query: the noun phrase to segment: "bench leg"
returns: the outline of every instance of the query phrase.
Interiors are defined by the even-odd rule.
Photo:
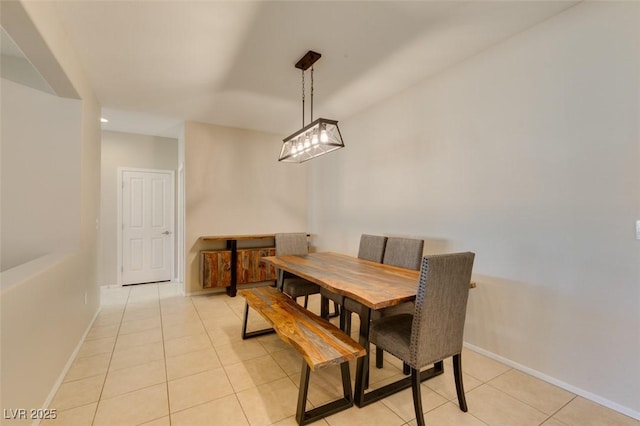
[[[345,400],[349,402],[351,407],[353,404],[353,391],[351,385],[350,368],[348,362],[341,363],[341,372],[343,388],[343,396]]]
[[[353,395],[351,383],[349,363],[345,362],[340,364],[343,388],[343,398],[333,401],[308,411],[306,411],[306,405],[310,375],[310,368],[304,360],[302,366],[301,378],[300,382],[296,415],[296,421],[300,426],[308,424],[351,407],[353,406]]]
[[[297,408],[296,413],[296,419],[299,425],[305,425],[306,403],[308,392],[309,381],[310,375],[310,368],[306,362],[307,361],[302,361],[302,369],[300,383],[299,388]]]
[[[248,315],[249,309],[249,305],[245,302],[245,307],[243,320],[242,331],[242,339],[245,340],[245,339],[259,336],[273,333],[276,331],[272,328],[269,328],[248,332],[247,331]]]

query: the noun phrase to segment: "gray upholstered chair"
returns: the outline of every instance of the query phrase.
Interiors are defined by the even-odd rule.
[[[362,234],[360,240],[358,254],[358,258],[375,262],[381,263],[384,255],[387,237],[366,234]],[[342,305],[344,301],[344,297],[321,288],[322,304],[321,310],[326,318],[328,315],[328,304],[329,300],[333,301],[336,305]],[[350,313],[348,318],[343,310],[341,311],[340,322],[340,328],[350,333]]]
[[[387,246],[382,263],[408,269],[419,270],[423,253],[424,245],[424,240],[398,237],[390,237],[387,241]],[[383,316],[405,313],[412,313],[414,309],[414,304],[410,302],[382,310],[375,313],[371,319],[376,319]],[[383,358],[383,351],[376,347],[376,366],[381,369],[384,363]],[[405,368],[405,372],[408,372],[408,368]]]
[[[304,279],[291,274],[285,271],[278,270],[278,288],[295,300],[304,295],[304,307],[308,307],[308,299],[309,295],[320,293],[320,287],[316,284]],[[276,256],[289,255],[304,255],[308,254],[308,242],[306,233],[276,233],[275,239]]]
[[[378,347],[400,359],[410,367],[414,403],[417,425],[425,425],[422,408],[420,387],[420,369],[425,366],[440,362],[444,359],[452,356],[456,388],[459,406],[462,411],[466,412],[467,408],[462,379],[461,356],[467,301],[475,253],[468,252],[442,255],[424,256],[422,263],[414,313],[385,316],[372,322],[370,339]]]
[[[358,255],[358,258],[375,262],[381,263],[383,259],[386,247],[387,237],[364,234],[362,234],[360,239]]]
[[[424,240],[407,238],[388,237],[386,246],[382,263],[408,269],[419,270],[424,246]]]

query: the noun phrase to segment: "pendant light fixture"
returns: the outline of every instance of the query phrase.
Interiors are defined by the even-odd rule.
[[[295,67],[302,70],[302,128],[284,139],[279,158],[279,161],[300,163],[344,147],[344,143],[341,136],[337,121],[321,118],[313,120],[313,97],[314,93],[313,88],[313,65],[322,55],[316,52],[309,51],[296,63]],[[310,103],[311,122],[305,126],[305,72],[310,69],[311,78]]]

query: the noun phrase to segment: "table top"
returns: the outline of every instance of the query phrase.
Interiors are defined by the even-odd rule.
[[[368,307],[376,310],[414,300],[416,295],[418,285],[419,271],[411,270],[373,262],[337,253],[327,252],[323,253],[312,253],[302,256],[273,256],[260,258],[262,261],[306,279],[319,285],[334,293],[342,295],[359,302]]]

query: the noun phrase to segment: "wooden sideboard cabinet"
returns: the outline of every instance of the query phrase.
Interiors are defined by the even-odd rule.
[[[274,267],[265,265],[259,261],[261,257],[275,255],[275,234],[262,234],[258,235],[224,236],[208,236],[200,238],[204,246],[224,243],[224,249],[207,249],[200,252],[200,263],[201,283],[204,288],[226,288],[227,293],[234,298],[237,292],[237,285],[274,280],[276,279],[276,272]],[[248,247],[238,247],[239,242]]]

